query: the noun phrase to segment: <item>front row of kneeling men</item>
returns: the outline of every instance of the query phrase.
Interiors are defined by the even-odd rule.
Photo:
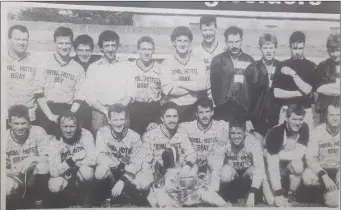
[[[339,105],[329,105],[328,110],[327,122],[309,133],[309,129],[304,120],[305,110],[297,105],[289,105],[286,114],[286,121],[270,130],[263,141],[252,131],[247,131],[244,120],[234,119],[229,122],[213,120],[213,104],[210,99],[204,98],[197,101],[195,113],[196,121],[179,123],[178,106],[171,102],[163,104],[161,110],[161,124],[150,129],[142,137],[129,128],[129,114],[125,106],[118,104],[109,107],[108,113],[110,124],[99,129],[95,141],[89,131],[81,127],[79,121],[73,113],[67,111],[58,118],[59,134],[51,139],[41,127],[29,125],[28,109],[22,105],[15,105],[9,109],[9,122],[10,128],[7,132],[7,146],[6,155],[7,171],[6,190],[8,201],[25,196],[32,190],[37,199],[50,200],[45,204],[54,205],[52,201],[65,192],[77,189],[77,194],[87,194],[97,203],[111,197],[114,204],[125,201],[139,205],[148,205],[160,207],[175,207],[180,203],[168,190],[159,190],[175,187],[167,181],[160,185],[156,183],[160,175],[166,177],[175,167],[179,177],[191,177],[204,173],[205,186],[195,191],[199,201],[218,206],[230,206],[229,201],[234,201],[240,198],[246,198],[246,206],[254,206],[259,197],[269,204],[277,206],[288,206],[288,198],[295,197],[298,188],[302,182],[307,186],[318,185],[327,206],[338,207],[339,179],[340,114]],[[283,181],[289,180],[288,185]]]

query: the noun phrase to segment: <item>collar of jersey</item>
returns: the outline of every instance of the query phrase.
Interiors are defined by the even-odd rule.
[[[12,57],[9,53],[8,51],[8,56],[13,59],[17,61],[18,62],[22,61],[23,60],[29,56],[31,54],[28,52],[26,52],[24,56],[22,58],[18,59]]]
[[[189,57],[188,61],[184,64],[183,64],[177,59],[175,55],[173,55],[174,59],[180,64],[184,66],[186,66],[191,60],[191,55],[189,55]]]
[[[27,139],[22,143],[16,140],[15,136],[12,134],[12,129],[10,129],[10,135],[13,140],[14,141],[19,144],[22,145],[24,145],[29,138],[30,134],[30,129],[29,127],[28,132]]]
[[[147,69],[146,70],[146,71],[141,68],[139,64],[138,66],[138,61],[137,63],[138,60],[135,61],[137,67],[142,71],[144,72],[148,72],[149,71],[154,67],[155,63],[156,62],[152,61],[152,65]]]
[[[53,54],[54,58],[61,67],[63,67],[69,64],[73,59],[70,57],[70,60],[67,62],[62,64],[61,62],[60,64],[60,62],[56,57],[55,53]]]
[[[202,48],[207,52],[210,54],[212,54],[217,48],[219,44],[219,41],[217,41],[215,47],[210,51],[207,50],[203,45],[203,43],[201,43]]]
[[[112,137],[116,140],[120,142],[121,141],[127,136],[129,130],[130,129],[126,128],[126,131],[122,137],[122,139],[119,139],[115,137],[114,132],[110,125],[109,126],[111,133]]]
[[[213,120],[212,120],[210,125],[209,126],[206,131],[202,130],[199,126],[199,122],[197,119],[196,123],[199,130],[205,133],[210,130],[213,125]]]

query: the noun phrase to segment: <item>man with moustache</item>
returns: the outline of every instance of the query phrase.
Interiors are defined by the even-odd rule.
[[[224,52],[214,57],[211,63],[211,70],[210,75],[212,96],[216,106],[215,111],[215,119],[229,121],[234,116],[242,116],[247,118],[248,113],[248,109],[250,105],[250,95],[248,91],[248,85],[245,79],[245,70],[254,60],[251,56],[243,52],[241,48],[242,44],[243,34],[243,30],[235,26],[232,26],[225,30],[224,35],[228,49]],[[252,128],[251,122],[248,122],[248,130]]]
[[[36,200],[42,201],[48,189],[47,190],[49,175],[48,177],[49,169],[48,160],[46,150],[48,143],[48,137],[44,129],[38,126],[30,125],[29,111],[27,107],[23,105],[14,105],[8,109],[9,124],[10,128],[6,131],[7,135],[6,156],[6,199],[8,208],[16,206],[16,208],[22,208],[25,206],[17,206],[19,201],[19,205],[23,205],[23,200],[19,200],[27,195],[34,196]],[[34,192],[34,194],[30,193],[28,194],[25,192]]]
[[[328,105],[335,102],[340,101],[340,34],[331,34],[328,38],[326,43],[327,51],[329,55],[329,58],[318,65],[315,72],[316,78],[316,87],[318,95],[318,98],[316,102],[316,112],[320,114],[320,123],[324,123],[326,118],[326,112]]]
[[[206,77],[205,63],[191,55],[189,51],[193,38],[193,34],[189,28],[185,26],[179,26],[174,29],[171,35],[171,40],[176,52],[171,57],[164,60],[161,65],[160,77],[162,89],[164,96],[163,101],[176,103],[179,107],[179,112],[180,122],[192,120],[193,106],[194,103],[207,92]]]
[[[140,205],[147,201],[146,200],[150,183],[148,175],[141,172],[142,163],[144,155],[142,148],[142,144],[140,135],[128,128],[129,112],[127,108],[120,104],[114,104],[108,108],[109,121],[110,125],[101,127],[98,131],[96,140],[97,154],[97,165],[95,173],[95,178],[98,180],[96,184],[95,193],[98,194],[98,202],[105,198],[106,199],[111,189],[111,203],[133,203],[136,205]]]
[[[94,140],[92,134],[87,130],[81,127],[80,121],[75,114],[70,111],[66,111],[60,115],[58,119],[58,133],[51,141],[48,148],[49,168],[51,177],[49,181],[50,199],[48,203],[52,208],[63,207],[59,205],[66,205],[70,202],[74,202],[71,196],[73,191],[78,190],[77,195],[89,196],[91,191],[90,184],[94,177],[94,167],[96,163],[96,149]],[[61,196],[65,196],[63,199],[66,203],[60,203]]]
[[[326,122],[318,126],[312,131],[306,153],[306,158],[308,167],[303,174],[303,183],[308,186],[319,186],[319,195],[322,195],[324,202],[327,207],[339,207],[340,167],[340,101],[332,104],[327,107],[327,118]]]
[[[272,83],[276,68],[279,64],[279,61],[275,59],[275,55],[278,42],[276,36],[268,33],[262,35],[259,39],[259,46],[263,57],[259,60],[254,62],[247,67],[245,74],[245,78],[249,87],[249,95],[251,99],[249,110],[249,115],[256,131],[264,137],[266,134],[269,128],[271,128],[277,124],[277,122],[274,122],[274,118],[277,119],[277,116],[273,117],[271,111],[273,105],[275,104],[271,103],[273,98]]]
[[[254,136],[246,132],[246,122],[242,119],[234,118],[229,123],[229,129],[223,133],[219,139],[220,149],[216,156],[217,165],[221,165],[221,176],[220,195],[226,200],[234,202],[241,198],[246,198],[246,207],[254,207],[256,201],[260,199],[261,192],[259,190],[264,180],[265,174],[264,160],[261,146]]]
[[[38,72],[42,70],[39,65],[39,58],[33,55],[29,52],[27,50],[29,42],[29,33],[26,27],[22,25],[14,25],[9,28],[8,33],[8,54],[6,58],[6,63],[7,69],[6,73],[7,77],[6,82],[6,88],[7,92],[6,101],[8,108],[14,105],[21,104],[25,105],[29,110],[29,115],[31,124],[36,124],[36,114],[35,112],[38,104],[42,107],[49,109],[44,98],[43,89],[36,83],[37,77]],[[6,126],[9,127],[8,123]]]
[[[118,61],[116,53],[120,43],[120,37],[115,31],[107,30],[99,34],[98,44],[103,55],[101,59],[91,64],[88,69],[86,80],[84,84],[83,91],[87,102],[93,108],[92,115],[92,133],[95,134],[100,127],[108,125],[108,106],[109,106],[115,103],[120,103],[125,106],[129,104],[132,100],[133,82],[130,65],[130,63],[125,61]]]
[[[156,62],[152,60],[152,57],[155,49],[155,45],[154,41],[151,37],[147,36],[143,36],[138,40],[137,45],[139,55],[139,59],[138,59],[131,64],[131,66],[134,82],[134,90],[133,92],[134,102],[129,105],[130,115],[130,128],[135,131],[141,135],[145,132],[147,127],[150,122],[159,122],[159,116],[161,93],[161,84],[159,76],[160,72],[160,65]]]
[[[305,117],[305,121],[309,126],[311,130],[314,128],[314,123],[312,110],[311,106],[313,102],[312,93],[312,89],[314,81],[314,76],[315,64],[311,61],[307,60],[304,56],[304,49],[305,45],[306,37],[304,33],[299,31],[295,31],[290,37],[289,41],[291,53],[291,58],[282,62],[278,65],[273,79],[274,97],[276,98],[276,102],[280,110],[276,111],[279,113],[279,124],[282,124],[285,119],[285,115],[288,104],[298,104],[304,107],[306,113]]]
[[[85,72],[87,72],[89,65],[98,60],[101,58],[101,57],[102,56],[93,54],[94,48],[94,44],[93,39],[88,35],[84,34],[77,36],[73,43],[74,50],[76,51],[76,55],[73,59],[79,63],[83,67]]]
[[[286,113],[286,120],[281,124],[274,127],[267,133],[265,142],[267,170],[269,178],[269,181],[274,198],[274,205],[280,207],[289,207],[288,199],[293,202],[296,198],[296,191],[300,185],[304,168],[303,159],[309,139],[309,130],[308,125],[304,122],[305,112],[304,107],[293,104],[288,106]]]
[[[206,178],[210,186],[214,191],[218,192],[219,188],[220,180],[220,172],[222,165],[219,165],[219,161],[217,161],[215,153],[217,152],[218,142],[219,137],[223,132],[227,132],[229,128],[229,124],[222,120],[213,120],[213,115],[214,113],[212,100],[208,98],[201,98],[196,102],[195,107],[195,114],[196,120],[189,122],[185,122],[181,123],[179,127],[186,133],[187,133],[190,141],[196,153],[197,158],[196,163],[198,167],[198,173],[202,173],[206,174]]]
[[[63,112],[67,110],[77,114],[82,121],[83,113],[77,111],[84,101],[84,97],[81,93],[81,86],[84,81],[85,77],[84,71],[81,65],[80,65],[70,57],[73,39],[73,33],[71,29],[66,27],[61,26],[56,29],[54,33],[54,39],[56,50],[53,54],[42,61],[44,70],[39,73],[39,82],[44,90],[44,97],[45,95],[48,107],[40,105],[36,112],[38,124],[44,128],[49,135],[56,135],[55,131],[58,130],[57,120],[59,115]]]
[[[217,21],[215,16],[211,15],[205,15],[207,16],[202,16],[200,19],[200,28],[201,34],[203,38],[201,45],[197,46],[192,49],[192,55],[204,61],[206,67],[207,81],[207,96],[212,99],[212,97],[210,85],[210,67],[212,59],[217,55],[225,51],[225,43],[220,43],[217,39],[216,35],[217,25]]]

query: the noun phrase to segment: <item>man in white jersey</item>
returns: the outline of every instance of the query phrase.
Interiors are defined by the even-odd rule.
[[[98,45],[103,55],[101,59],[91,64],[88,69],[87,73],[87,77],[83,88],[86,100],[93,109],[92,116],[92,132],[95,133],[100,127],[108,125],[108,106],[109,106],[115,103],[120,103],[125,106],[132,102],[133,81],[132,76],[130,73],[131,67],[130,63],[126,61],[118,61],[116,53],[120,43],[120,37],[115,31],[107,30],[99,34]]]
[[[206,94],[207,89],[205,63],[197,58],[191,55],[189,51],[193,37],[191,30],[187,27],[183,26],[179,26],[174,29],[171,35],[171,40],[175,50],[174,55],[164,60],[161,68],[160,75],[162,90],[165,96],[164,101],[170,101],[176,103],[179,107],[179,112],[180,122],[192,120],[193,109],[193,105],[197,100],[199,98]]]
[[[40,73],[39,77],[41,86],[44,88],[44,93],[48,105],[47,107],[41,106],[37,109],[37,118],[38,124],[44,128],[49,135],[56,135],[55,131],[59,129],[56,123],[59,115],[64,111],[69,110],[79,115],[79,118],[82,122],[82,117],[83,113],[78,112],[79,107],[83,104],[84,98],[80,91],[80,88],[85,78],[83,67],[70,57],[73,39],[73,33],[70,28],[62,27],[58,27],[54,33],[54,40],[56,47],[56,51],[45,59],[41,61],[44,69]]]
[[[128,128],[128,121],[129,113],[127,108],[120,104],[115,104],[108,107],[108,113],[110,125],[104,126],[99,129],[97,133],[96,143],[97,151],[97,162],[98,166],[96,167],[95,176],[98,181],[96,192],[98,195],[99,202],[100,200],[109,196],[109,192],[111,189],[111,202],[116,204],[125,202],[134,203],[137,205],[146,200],[146,195],[148,192],[149,185],[145,175],[140,172],[144,153],[141,151],[142,144],[140,135]]]
[[[246,207],[254,207],[256,201],[259,201],[261,193],[260,188],[265,177],[265,171],[263,155],[261,146],[258,140],[251,134],[246,132],[246,123],[243,119],[235,118],[229,122],[229,130],[223,134],[219,140],[222,148],[218,154],[219,158],[215,158],[218,166],[224,164],[221,170],[221,179],[220,194],[227,200],[234,202],[241,198],[246,198]]]
[[[274,205],[280,207],[285,207],[289,206],[288,200],[294,202],[297,198],[297,190],[301,183],[304,169],[303,159],[309,139],[309,127],[304,121],[305,112],[304,107],[294,104],[288,106],[286,113],[286,120],[283,124],[273,127],[267,134],[265,138],[266,160],[267,165],[266,167],[274,201]]]
[[[6,82],[7,98],[6,102],[8,108],[14,105],[19,104],[23,104],[29,108],[29,113],[31,124],[34,123],[35,124],[36,117],[35,112],[38,102],[42,106],[46,105],[43,94],[43,89],[35,83],[37,71],[41,70],[38,65],[40,61],[37,57],[28,52],[27,51],[29,40],[29,33],[26,27],[22,25],[14,25],[8,29],[8,54],[6,58],[7,72],[6,71],[7,78]]]
[[[190,141],[194,150],[195,150],[197,157],[196,163],[198,167],[199,172],[205,173],[207,177],[208,182],[214,191],[218,192],[220,183],[220,172],[222,165],[220,165],[216,158],[216,154],[218,145],[218,140],[220,136],[223,132],[227,132],[229,128],[229,124],[226,122],[221,120],[217,121],[212,119],[214,114],[213,107],[213,103],[211,99],[207,98],[201,98],[196,102],[195,107],[195,112],[196,120],[189,122],[184,122],[180,124],[180,129],[184,130],[188,135]]]
[[[340,172],[340,105],[333,104],[328,106],[327,111],[327,118],[326,123],[321,124],[312,131],[306,153],[306,158],[308,167],[303,174],[303,184],[310,186],[320,186],[321,190],[320,192],[324,198],[325,205],[329,207],[338,207],[339,203]]]
[[[56,136],[51,141],[48,149],[49,169],[51,177],[49,181],[49,189],[51,193],[49,205],[50,204],[52,208],[61,207],[60,205],[66,204],[71,200],[66,200],[67,198],[71,199],[72,191],[78,190],[77,193],[82,192],[82,195],[89,195],[90,191],[89,182],[94,178],[94,167],[96,163],[96,149],[94,140],[92,134],[88,130],[81,128],[80,121],[72,111],[66,111],[60,115],[57,121],[58,125],[58,131]],[[57,199],[65,196],[65,202],[62,203]]]
[[[204,61],[206,69],[207,79],[207,95],[211,100],[212,98],[210,80],[210,67],[212,59],[217,55],[225,51],[225,43],[220,43],[217,39],[216,37],[217,23],[216,17],[212,15],[205,15],[207,16],[202,16],[200,19],[200,29],[203,39],[201,43],[201,45],[197,46],[192,49],[192,55]]]
[[[134,102],[129,105],[130,119],[130,128],[135,131],[141,135],[145,132],[147,127],[149,123],[159,121],[159,116],[161,93],[161,83],[159,78],[160,66],[157,62],[153,61],[152,58],[155,48],[155,44],[152,38],[147,36],[143,36],[138,40],[137,45],[139,55],[139,59],[133,62],[131,67],[134,81],[134,93],[133,91]]]
[[[29,112],[27,107],[23,105],[15,105],[10,108],[8,113],[10,130],[9,128],[6,132],[7,134],[6,153],[6,196],[9,206],[11,206],[11,201],[17,204],[21,204],[24,202],[16,199],[25,197],[27,192],[34,192],[34,194],[30,193],[28,195],[37,197],[35,199],[43,200],[47,190],[48,175],[49,171],[48,164],[48,160],[46,154],[46,147],[48,144],[48,137],[43,128],[29,124]]]

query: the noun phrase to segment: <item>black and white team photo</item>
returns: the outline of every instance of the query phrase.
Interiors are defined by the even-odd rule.
[[[157,2],[154,8],[131,2],[122,7],[103,3],[56,4],[52,3],[8,3],[6,13],[2,17],[7,22],[1,33],[6,48],[2,47],[2,138],[1,142],[3,165],[2,207],[6,209],[101,208],[147,207],[151,208],[210,207],[339,207],[340,181],[340,2],[234,2]],[[339,7],[330,12],[315,9],[321,7]],[[255,11],[241,11],[240,6],[256,8]],[[267,6],[271,9],[261,12],[256,9]],[[292,8],[307,9],[300,13]]]

